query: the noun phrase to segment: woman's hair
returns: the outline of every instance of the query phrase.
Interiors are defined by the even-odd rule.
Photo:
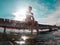
[[[29,6],[30,9],[32,9],[32,6]]]

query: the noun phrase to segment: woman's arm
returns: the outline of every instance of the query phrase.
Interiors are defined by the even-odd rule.
[[[34,13],[30,13],[32,14],[32,20],[35,21],[33,14]]]
[[[35,21],[34,17],[32,15],[32,20]]]

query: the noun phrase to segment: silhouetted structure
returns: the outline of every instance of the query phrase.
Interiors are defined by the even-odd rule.
[[[0,27],[3,27],[4,29],[4,34],[6,29],[6,28],[17,29],[29,29],[30,26],[28,25],[24,22],[13,20],[6,19],[0,18]],[[58,27],[53,25],[48,25],[36,24],[38,22],[36,21],[35,20],[34,28],[32,29],[36,29],[38,33],[37,26],[36,25],[38,25],[38,29],[52,29],[53,30],[58,29]]]

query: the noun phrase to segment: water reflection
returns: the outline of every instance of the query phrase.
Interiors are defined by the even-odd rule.
[[[7,35],[7,37],[8,37],[9,41],[7,41],[6,43],[5,42],[1,43],[1,45],[4,45],[7,44],[9,42],[10,43],[10,42],[12,43],[11,45],[60,45],[60,31],[56,31],[56,32],[46,32],[46,33],[39,33],[38,35],[34,33],[32,35],[30,33],[23,33],[21,34],[21,33],[15,33],[13,34],[12,33]],[[5,43],[5,44],[2,43]]]
[[[22,36],[20,37],[24,40],[28,39],[28,37],[26,36]]]
[[[16,43],[21,45],[25,44],[25,41],[15,41]]]
[[[34,35],[27,35],[26,37],[26,34],[21,36],[20,41],[14,41],[17,43],[21,45],[22,42],[22,45],[51,45],[55,43],[54,40],[54,36],[52,32],[48,32],[50,33],[42,33],[41,35],[41,33],[37,35],[32,34]]]
[[[35,37],[34,37],[34,34],[32,38],[28,38],[28,39],[24,40],[26,42],[23,45],[60,45],[60,37],[58,39],[57,36],[55,35],[56,33],[55,32],[43,33],[42,34],[41,33],[37,35],[35,35]],[[54,33],[55,33],[55,34]],[[34,37],[34,38],[33,37]]]

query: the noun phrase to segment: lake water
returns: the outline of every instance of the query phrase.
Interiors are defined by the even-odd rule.
[[[40,33],[36,36],[35,37],[33,36],[35,38],[30,38],[25,41],[25,40],[20,39],[20,41],[14,41],[17,43],[14,45],[60,45],[60,30],[58,30],[58,31],[46,33],[41,33],[40,35]],[[9,43],[11,42],[7,41],[2,41],[4,42],[0,42],[0,45],[9,45],[13,45]],[[30,37],[31,37],[31,36],[30,35]]]
[[[60,45],[60,30],[57,31],[44,34],[39,34],[37,38],[37,45]]]

